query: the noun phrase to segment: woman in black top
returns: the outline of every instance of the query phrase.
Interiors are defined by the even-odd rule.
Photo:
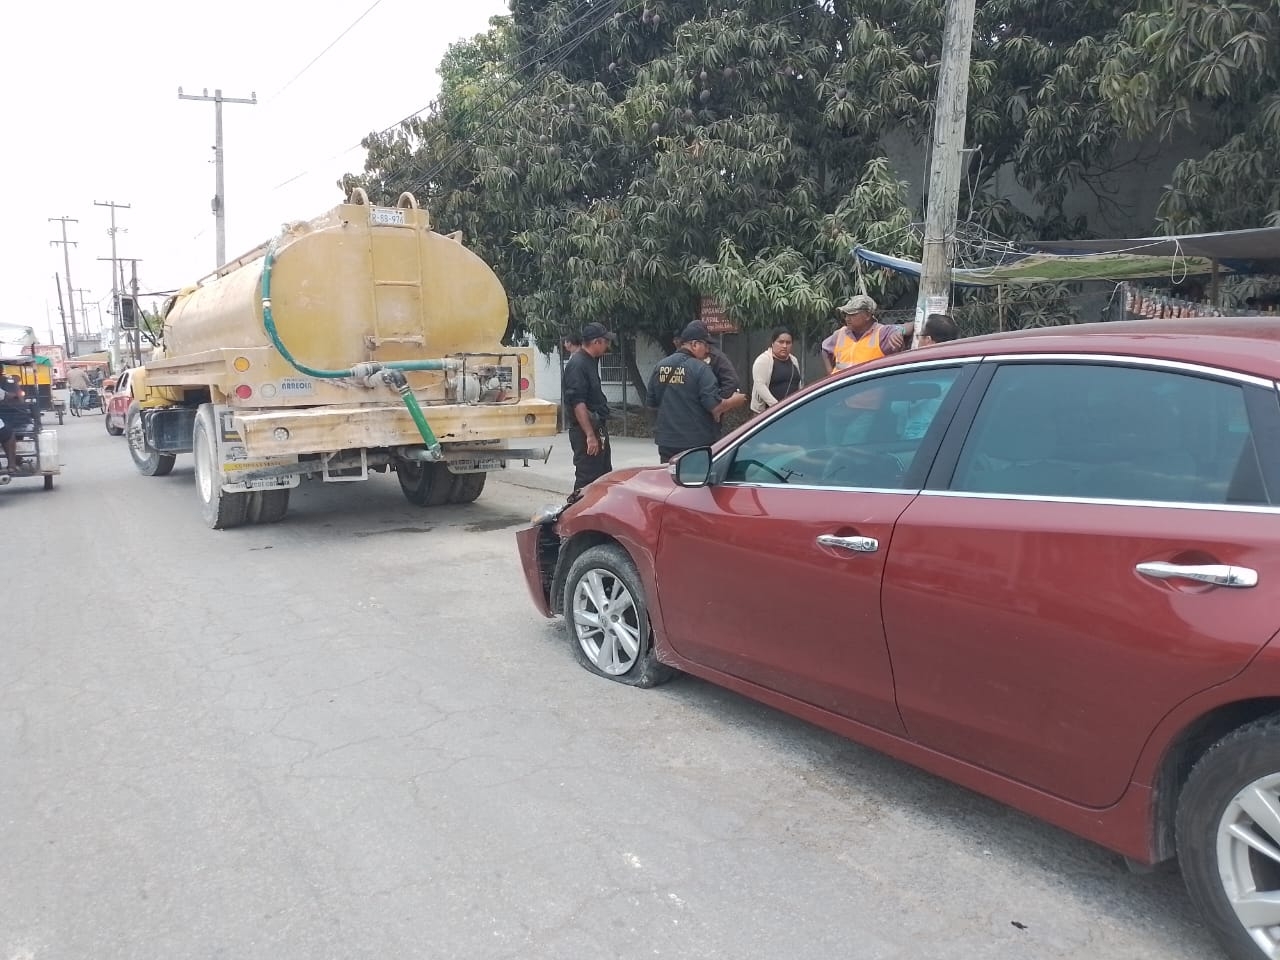
[[[758,414],[800,389],[803,385],[798,361],[792,353],[794,338],[790,330],[783,326],[772,330],[770,345],[754,362],[752,368],[753,383],[751,409]]]

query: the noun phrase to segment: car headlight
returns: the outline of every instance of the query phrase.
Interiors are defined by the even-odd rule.
[[[532,515],[531,520],[534,524],[550,524],[556,521],[566,508],[566,504],[552,504],[544,506],[538,510]]]

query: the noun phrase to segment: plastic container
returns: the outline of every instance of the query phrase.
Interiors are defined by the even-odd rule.
[[[44,429],[39,432],[39,449],[38,472],[46,474],[60,473],[60,466],[58,450],[58,439],[56,431],[49,429]]]

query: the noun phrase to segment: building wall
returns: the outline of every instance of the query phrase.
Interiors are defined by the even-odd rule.
[[[1086,185],[1078,185],[1069,191],[1063,207],[1068,216],[1085,215],[1091,231],[1103,236],[1146,236],[1156,233],[1155,219],[1159,201],[1178,163],[1187,158],[1203,156],[1207,149],[1199,138],[1185,129],[1178,129],[1165,142],[1154,139],[1122,143],[1116,151],[1115,172],[1103,178],[1103,201]],[[898,177],[908,183],[906,202],[909,207],[921,208],[927,182],[927,145],[901,129],[884,137],[881,144]],[[1006,165],[995,176],[994,193],[1007,199],[1018,209],[1030,215],[1040,215],[1044,210],[1034,199],[1031,192],[1019,183],[1013,165]]]

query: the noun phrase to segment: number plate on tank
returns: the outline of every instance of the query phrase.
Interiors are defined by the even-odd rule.
[[[370,214],[370,222],[374,225],[404,225],[406,221],[405,210],[396,208],[371,207]]]

